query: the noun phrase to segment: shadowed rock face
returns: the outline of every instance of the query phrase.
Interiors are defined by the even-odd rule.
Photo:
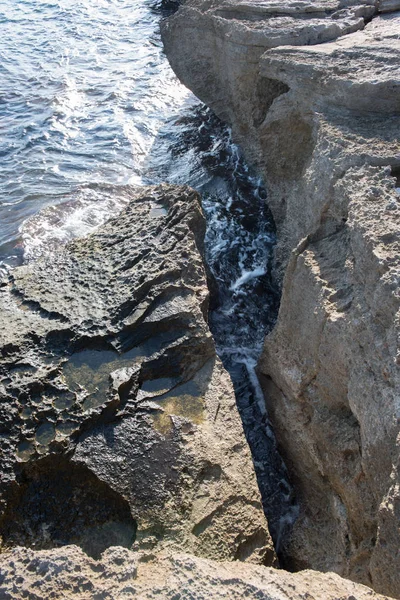
[[[398,188],[400,123],[400,16],[398,3],[336,3],[212,2],[190,0],[162,27],[165,44],[171,63],[181,80],[228,121],[247,154],[265,177],[269,204],[278,228],[277,259],[284,288],[277,326],[267,338],[259,367],[275,432],[301,500],[301,512],[286,550],[288,563],[294,569],[311,567],[326,571],[331,570],[374,587],[378,591],[398,597],[400,588],[399,516],[399,330],[400,208]]]
[[[136,525],[131,514],[128,502],[105,483],[97,478],[92,471],[85,466],[74,463],[62,456],[50,456],[27,464],[25,469],[21,469],[18,479],[18,487],[8,502],[7,507],[1,518],[0,529],[4,546],[28,546],[37,550],[76,543],[89,555],[96,559],[100,558],[101,553],[110,546],[120,546],[131,547],[135,541]]]
[[[13,270],[0,287],[1,343],[0,378],[1,442],[1,502],[0,531],[4,548],[20,544],[37,549],[76,543],[96,559],[107,546],[121,545],[139,550],[168,547],[218,559],[274,562],[274,553],[263,514],[250,456],[238,416],[230,379],[217,359],[206,321],[208,294],[202,256],[204,222],[197,194],[188,188],[162,186],[138,191],[124,187],[123,192],[131,195],[131,202],[122,213],[85,239],[76,241],[34,263]]]

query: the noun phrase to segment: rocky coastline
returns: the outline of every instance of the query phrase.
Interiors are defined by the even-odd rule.
[[[77,598],[234,598],[255,594],[272,600],[310,598],[382,598],[368,589],[335,576],[306,572],[295,575],[271,568],[277,561],[262,507],[250,453],[245,439],[230,378],[217,357],[206,320],[209,296],[203,259],[204,222],[198,194],[189,188],[164,185],[150,188],[110,187],[110,194],[124,193],[131,200],[126,209],[87,237],[70,243],[63,250],[11,271],[0,287],[2,451],[0,593],[3,600]]]
[[[1,536],[5,548],[21,545],[41,550],[74,542],[96,559],[110,545],[160,550],[165,547],[223,560],[245,558],[249,561],[274,564],[275,558],[229,378],[218,360],[206,321],[208,298],[206,275],[201,257],[205,224],[198,196],[193,190],[166,185],[154,188],[124,189],[131,197],[130,206],[90,236],[67,245],[64,250],[12,271],[0,290],[2,323],[2,498]],[[240,514],[241,534],[232,526]]]
[[[282,283],[282,298],[277,325],[267,338],[259,368],[269,411],[281,450],[300,499],[300,514],[286,548],[287,566],[296,570],[305,568],[332,571],[395,597],[400,595],[399,444],[399,273],[400,255],[398,178],[400,166],[400,15],[398,2],[247,2],[190,0],[163,25],[163,38],[169,60],[180,79],[230,124],[247,157],[264,177],[278,232],[277,275]]]
[[[300,514],[285,545],[284,561],[278,565],[229,375],[219,360],[207,322],[212,281],[204,259],[205,221],[198,194],[190,188],[163,184],[155,187],[109,186],[109,194],[130,198],[126,209],[90,235],[11,271],[0,282],[0,409],[1,413],[0,598],[6,600],[160,598],[189,600],[259,598],[270,600],[376,600],[400,596],[400,496],[399,293],[400,271],[399,196],[400,154],[400,7],[398,0],[306,2],[186,0],[167,4],[180,9],[163,22],[162,33],[167,55],[178,77],[223,119],[231,124],[234,136],[265,181],[278,233],[275,276],[283,292],[277,324],[267,337],[258,370],[271,420],[300,502]]]

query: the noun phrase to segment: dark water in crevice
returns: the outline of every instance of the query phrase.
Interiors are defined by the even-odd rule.
[[[0,43],[0,126],[3,132],[0,149],[0,267],[7,268],[32,259],[94,229],[122,208],[129,199],[120,191],[122,186],[155,184],[163,181],[190,185],[201,192],[207,221],[206,258],[213,279],[210,324],[219,354],[234,383],[238,405],[252,453],[270,529],[279,550],[284,533],[296,517],[296,509],[284,466],[278,454],[255,369],[265,335],[275,323],[279,299],[271,274],[275,233],[273,222],[265,201],[266,193],[260,179],[251,172],[225,126],[176,80],[163,53],[157,22],[177,3],[171,2],[162,12],[152,0],[0,0],[0,21],[3,33]]]
[[[182,162],[192,165],[185,173],[186,181],[195,185],[202,195],[207,224],[205,245],[206,259],[212,278],[209,323],[216,343],[218,355],[231,376],[244,429],[251,451],[266,514],[278,554],[284,553],[284,541],[297,515],[297,506],[285,466],[277,450],[275,438],[267,415],[263,393],[255,371],[266,334],[272,329],[276,321],[280,298],[277,287],[272,277],[273,250],[276,242],[274,222],[266,202],[266,192],[262,182],[248,167],[238,147],[232,142],[230,130],[206,106],[200,105],[191,109],[179,122],[181,129],[169,143],[170,162],[164,163],[166,179],[181,183]]]

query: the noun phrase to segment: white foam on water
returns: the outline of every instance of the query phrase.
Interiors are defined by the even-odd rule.
[[[235,291],[244,285],[255,279],[260,277],[266,274],[266,269],[263,267],[256,267],[250,271],[244,270],[242,274],[230,287],[230,291]]]
[[[26,262],[35,260],[44,254],[58,250],[63,245],[77,237],[85,236],[104,223],[112,216],[121,211],[131,199],[129,186],[99,186],[78,189],[75,197],[57,205],[48,207],[24,222],[20,230],[24,251],[24,258]]]
[[[32,0],[3,0],[2,11],[4,18],[0,52],[2,56],[2,95],[6,99],[4,122],[6,136],[0,142],[0,151],[7,152],[0,174],[0,197],[16,208],[13,219],[5,214],[5,204],[0,202],[0,258],[8,260],[16,247],[19,251],[21,231],[27,259],[38,257],[51,238],[53,248],[56,242],[86,234],[102,223],[110,205],[109,217],[115,213],[115,203],[97,198],[93,206],[80,198],[71,206],[69,198],[74,196],[76,187],[88,183],[145,185],[159,182],[159,173],[149,173],[148,164],[156,141],[167,124],[178,119],[184,105],[196,102],[193,95],[175,78],[163,52],[159,31],[159,15],[153,13],[151,2],[111,2],[107,0],[60,0],[41,4],[39,20],[37,3]],[[56,205],[57,221],[54,232],[50,234],[52,219],[47,208]],[[182,164],[175,178],[183,183],[185,170]],[[64,218],[60,201],[64,195],[66,199]],[[44,239],[33,240],[34,235]]]
[[[226,128],[215,127],[215,120],[205,112],[205,119],[188,126],[186,108],[198,102],[177,80],[163,55],[158,28],[158,17],[151,13],[150,2],[97,0],[57,0],[41,5],[43,19],[36,19],[37,3],[33,0],[4,0],[11,14],[20,18],[21,28],[17,36],[14,22],[9,26],[0,40],[0,51],[8,35],[12,41],[1,66],[9,72],[9,103],[12,109],[7,116],[7,142],[13,150],[0,171],[0,191],[10,206],[0,205],[0,241],[14,261],[15,246],[22,242],[25,260],[33,260],[79,236],[86,235],[122,209],[131,198],[128,182],[136,185],[153,184],[162,181],[193,185],[204,193],[203,207],[207,218],[206,257],[219,289],[219,307],[209,316],[220,356],[236,376],[235,387],[243,397],[244,411],[254,417],[249,427],[262,429],[260,462],[266,474],[268,467],[268,453],[273,454],[273,442],[267,447],[262,440],[262,436],[274,439],[265,417],[265,406],[256,368],[266,329],[273,321],[274,302],[269,293],[268,271],[273,250],[274,235],[262,198],[260,181],[250,174]],[[170,148],[180,135],[184,141],[174,151]],[[154,218],[163,218],[163,211],[154,207]],[[18,94],[14,97],[14,87],[19,85]],[[259,409],[256,418],[252,406]],[[270,487],[277,488],[273,479]]]

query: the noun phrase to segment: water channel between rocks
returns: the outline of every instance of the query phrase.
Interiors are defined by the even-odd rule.
[[[296,510],[284,465],[277,451],[255,370],[265,334],[271,329],[276,319],[279,297],[271,277],[275,232],[262,183],[248,168],[226,127],[176,80],[163,53],[158,28],[160,13],[151,2],[102,2],[61,0],[49,2],[2,0],[0,4],[0,17],[4,26],[4,35],[0,44],[0,70],[4,83],[0,106],[0,117],[8,134],[1,140],[0,153],[3,163],[0,173],[0,258],[5,269],[35,258],[74,237],[88,233],[122,208],[121,194],[114,200],[111,186],[155,184],[161,182],[188,184],[201,192],[207,221],[206,260],[213,279],[210,325],[220,357],[233,380],[239,409],[252,454],[266,514],[278,552],[286,529],[294,521]],[[93,357],[81,357],[95,390],[103,372]],[[115,358],[112,353],[104,359],[106,371]]]

